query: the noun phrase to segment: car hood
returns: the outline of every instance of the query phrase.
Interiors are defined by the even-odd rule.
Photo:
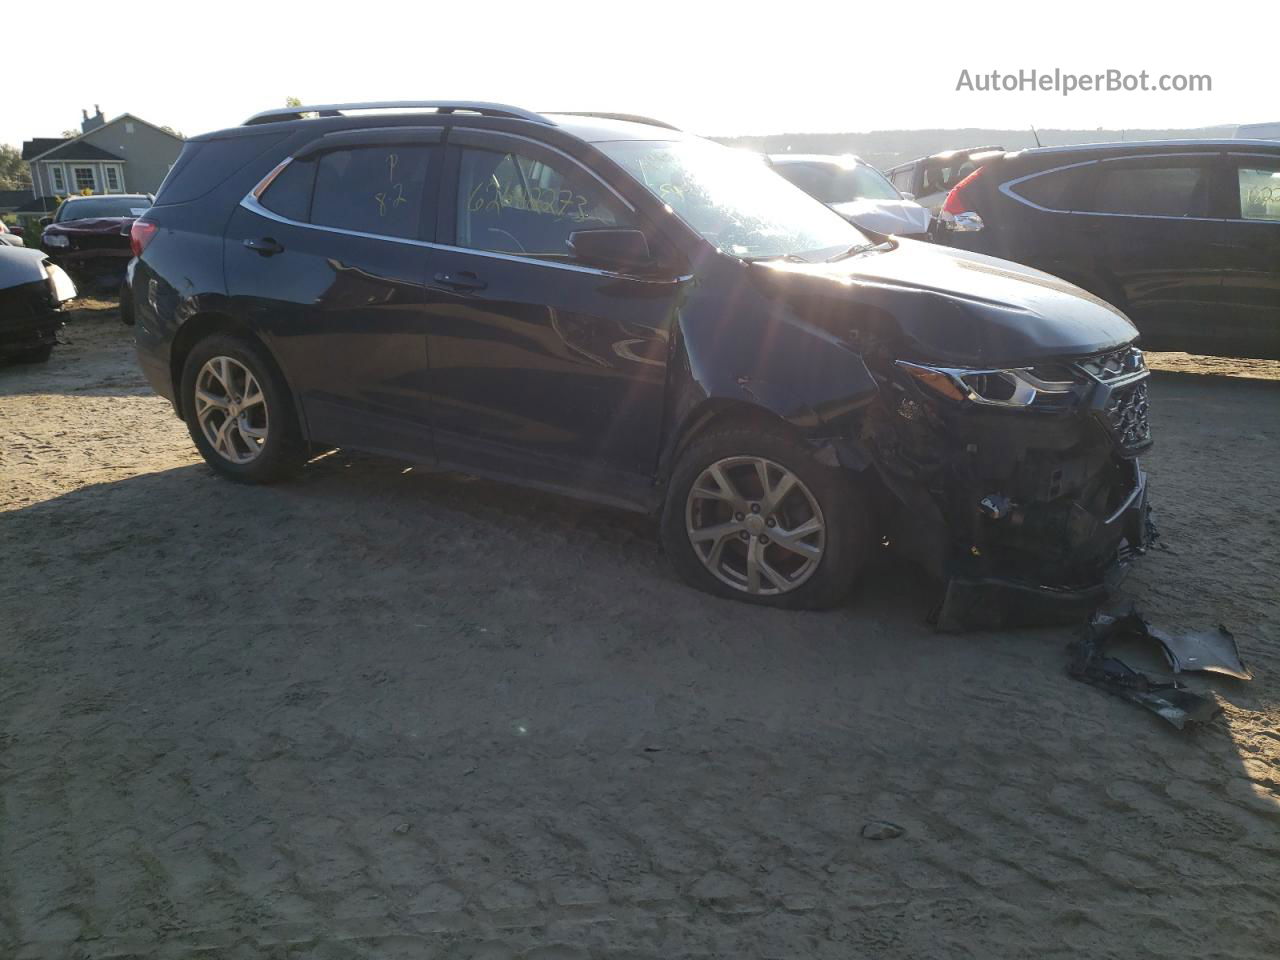
[[[766,285],[781,285],[803,315],[807,299],[829,327],[836,311],[848,322],[861,316],[894,325],[905,342],[906,359],[963,366],[1015,365],[1055,357],[1083,356],[1115,349],[1137,338],[1137,329],[1119,309],[1060,278],[1011,262],[927,243],[898,239],[868,252],[827,263],[808,264],[779,261],[751,264]]]
[[[893,200],[863,198],[830,205],[832,209],[857,226],[884,235],[906,235],[927,233],[932,215],[928,210],[917,203],[903,199]]]
[[[136,217],[110,217],[106,218],[94,218],[64,221],[51,224],[43,231],[47,234],[86,235],[121,235],[123,231],[127,232],[126,228],[132,225]]]

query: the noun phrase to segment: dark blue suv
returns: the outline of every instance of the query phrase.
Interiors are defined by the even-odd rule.
[[[881,543],[893,542],[947,585],[941,623],[1010,622],[1095,602],[1107,577],[1145,544],[1146,485],[1136,455],[1148,446],[1146,372],[1131,323],[1113,307],[1051,276],[994,259],[900,239],[877,243],[751,157],[640,117],[535,113],[492,103],[398,102],[289,108],[257,115],[239,127],[191,139],[150,209],[135,225],[130,279],[140,361],[153,386],[172,401],[208,464],[235,481],[267,482],[289,475],[317,450],[347,446],[547,488],[661,516],[661,539],[676,568],[695,585],[723,595],[783,606],[827,606],[840,600]]]

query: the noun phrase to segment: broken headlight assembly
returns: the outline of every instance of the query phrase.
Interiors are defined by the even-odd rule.
[[[1060,403],[1075,391],[1078,381],[1067,368],[1055,365],[998,369],[982,369],[932,366],[900,360],[895,365],[937,395],[956,402],[966,401],[985,406],[1023,408],[1055,401]]]

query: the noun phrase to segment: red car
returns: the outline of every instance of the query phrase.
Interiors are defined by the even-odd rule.
[[[45,226],[38,246],[74,278],[81,289],[116,291],[123,281],[127,264],[131,258],[130,233],[134,220],[151,206],[154,197],[147,194],[70,197],[61,204],[52,218],[41,221]]]

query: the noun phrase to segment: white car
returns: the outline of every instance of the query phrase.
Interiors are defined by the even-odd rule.
[[[895,235],[923,239],[929,238],[932,215],[929,210],[898,191],[888,179],[874,167],[855,156],[796,154],[776,154],[768,157],[768,161],[779,174],[831,208],[865,232],[881,236]]]

